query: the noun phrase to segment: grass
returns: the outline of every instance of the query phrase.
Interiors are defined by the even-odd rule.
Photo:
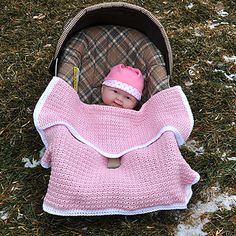
[[[21,158],[28,157],[38,159],[42,143],[33,125],[32,114],[35,105],[51,78],[47,70],[48,65],[51,59],[64,24],[69,17],[74,15],[81,9],[101,1],[49,0],[12,0],[6,1],[2,0],[0,4],[1,45],[0,50],[0,86],[1,90],[0,99],[1,108],[0,113],[0,184],[0,211],[8,211],[8,218],[0,221],[0,235],[133,235],[173,235],[177,225],[188,218],[189,211],[166,211],[138,216],[74,217],[60,217],[50,215],[42,211],[41,204],[46,190],[50,172],[39,167],[33,169],[25,168]],[[220,2],[211,0],[175,1],[144,1],[127,1],[141,6],[151,11],[160,19],[166,30],[172,46],[174,59],[174,70],[170,85],[181,85],[188,98],[195,117],[195,125],[191,138],[198,141],[205,148],[204,155],[197,156],[185,147],[181,149],[183,155],[194,170],[198,171],[201,176],[200,182],[193,188],[194,193],[190,206],[200,200],[206,200],[205,191],[219,182],[222,192],[236,193],[235,184],[236,180],[235,167],[235,162],[222,159],[225,153],[230,157],[235,156],[235,115],[236,108],[235,91],[235,81],[230,81],[220,72],[214,72],[215,69],[223,70],[228,74],[235,73],[236,65],[232,62],[225,63],[223,56],[236,56],[235,13],[236,5],[234,0],[224,0],[224,10],[230,14],[224,18],[217,15],[216,8]],[[212,215],[210,221],[204,229],[210,235],[234,235],[235,223],[235,207],[230,211],[223,210]],[[215,19],[219,22],[227,21],[229,25],[220,25],[213,29],[208,27]],[[189,68],[194,66],[195,76],[189,75]],[[33,19],[40,14],[44,15],[41,20]],[[193,8],[185,9],[190,2],[194,4]],[[192,86],[186,86],[186,82],[192,82]]]

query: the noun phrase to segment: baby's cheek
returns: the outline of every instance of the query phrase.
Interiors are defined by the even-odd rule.
[[[129,100],[127,100],[125,106],[126,104],[126,109],[132,109],[136,106],[136,102]]]

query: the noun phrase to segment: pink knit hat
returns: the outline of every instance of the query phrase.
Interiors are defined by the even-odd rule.
[[[109,73],[105,78],[103,85],[105,85],[116,88],[120,89],[130,94],[136,98],[137,100],[141,100],[142,93],[144,86],[144,79],[142,74],[140,70],[139,69],[128,66],[126,66],[122,64],[118,64],[111,69]]]

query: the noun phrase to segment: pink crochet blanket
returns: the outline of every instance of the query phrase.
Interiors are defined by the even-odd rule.
[[[51,168],[51,173],[47,191],[43,205],[44,210],[52,214],[68,216],[83,215],[106,215],[119,214],[128,215],[145,213],[160,210],[186,208],[192,194],[191,186],[199,180],[199,174],[191,169],[181,155],[178,146],[184,143],[190,134],[193,126],[193,117],[186,97],[179,86],[173,87],[157,93],[146,102],[139,111],[123,109],[100,105],[91,105],[82,103],[77,94],[67,83],[58,77],[54,77],[37,103],[34,113],[34,123],[46,147],[46,151],[41,160],[42,167]],[[107,169],[107,158],[121,157],[121,166],[116,169]]]

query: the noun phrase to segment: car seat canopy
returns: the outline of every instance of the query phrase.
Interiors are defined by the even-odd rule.
[[[172,71],[172,53],[170,45],[169,40],[163,27],[153,14],[141,7],[134,5],[126,3],[118,2],[114,2],[110,3],[103,3],[91,6],[82,10],[72,19],[67,23],[61,36],[58,42],[55,54],[49,67],[50,72],[53,74],[54,72],[56,59],[60,56],[61,51],[65,45],[68,40],[75,34],[83,29],[93,26],[104,25],[117,25],[135,29],[140,32],[147,36],[152,43],[160,50],[163,57],[166,65],[167,75],[170,76]]]
[[[86,103],[101,103],[101,96],[100,92],[102,83],[105,77],[109,72],[110,68],[120,63],[132,66],[140,69],[145,79],[145,87],[140,105],[147,101],[152,95],[160,91],[169,87],[169,81],[166,70],[164,59],[159,49],[142,33],[136,30],[121,26],[108,25],[104,26],[94,26],[82,30],[71,37],[62,51],[59,60],[58,76],[66,81],[73,87],[73,76],[74,72],[73,68],[74,66],[78,67],[79,71],[78,93],[82,101]]]

